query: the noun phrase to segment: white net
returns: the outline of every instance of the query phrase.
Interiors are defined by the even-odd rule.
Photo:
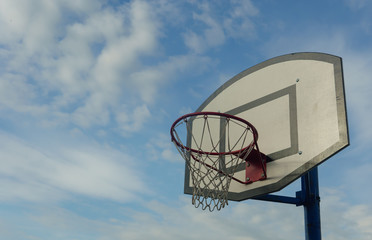
[[[175,138],[173,141],[181,155],[185,160],[189,169],[191,178],[191,184],[193,188],[192,204],[196,207],[200,207],[204,210],[208,208],[210,211],[219,210],[228,204],[228,191],[234,174],[239,166],[245,166],[245,160],[253,148],[254,139],[251,127],[242,122],[223,115],[199,114],[201,115],[192,116],[185,118],[179,122],[172,130]],[[186,139],[186,144],[180,139]],[[247,181],[244,178],[243,182]]]

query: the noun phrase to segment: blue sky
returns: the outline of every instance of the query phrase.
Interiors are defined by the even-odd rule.
[[[173,121],[182,114],[194,111],[213,91],[230,78],[245,69],[273,57],[294,52],[312,51],[333,54],[343,58],[346,95],[351,145],[319,167],[322,232],[324,239],[372,239],[372,193],[369,185],[372,168],[370,153],[372,138],[370,93],[372,89],[372,2],[367,0],[264,1],[171,1],[69,0],[59,1],[37,0],[2,0],[0,6],[0,239],[7,239],[204,239],[304,239],[303,208],[251,200],[232,204],[218,212],[204,212],[191,206],[191,197],[183,194],[184,163],[170,141],[169,128]],[[300,184],[295,182],[282,192],[292,196]]]

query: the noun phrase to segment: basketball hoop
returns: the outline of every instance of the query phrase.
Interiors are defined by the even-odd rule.
[[[196,207],[201,206],[203,210],[208,208],[210,212],[215,209],[219,210],[228,204],[228,193],[231,180],[237,181],[242,184],[247,184],[261,180],[266,179],[266,159],[264,154],[260,153],[257,143],[258,137],[257,131],[253,125],[244,119],[229,114],[214,112],[197,112],[195,113],[187,114],[177,119],[173,124],[170,132],[172,141],[175,145],[181,155],[185,160],[190,172],[193,189],[192,204]],[[246,169],[244,179],[234,177],[234,173],[241,168]],[[186,145],[182,142],[186,140]]]

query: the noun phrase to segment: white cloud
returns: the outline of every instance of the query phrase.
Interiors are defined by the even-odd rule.
[[[194,45],[196,46],[190,45],[190,46],[196,48],[194,49],[198,51],[202,51],[206,48],[211,48],[216,47],[222,45],[225,41],[225,34],[219,22],[213,18],[207,13],[204,13],[200,14],[194,14],[193,16],[194,20],[200,21],[201,22],[207,26],[208,27],[204,30],[203,37],[199,38],[196,34],[191,35],[197,42],[198,46]],[[187,38],[187,34],[186,37],[186,44],[188,44]]]
[[[209,7],[204,7],[204,12],[200,14],[194,13],[193,18],[196,22],[200,22],[205,27],[202,32],[203,33],[198,34],[192,31],[188,31],[184,36],[186,46],[193,50],[194,52],[198,53],[202,53],[207,50],[221,45],[225,42],[225,34],[222,27],[221,27],[219,22],[211,16],[211,13],[209,13]],[[207,3],[204,4],[208,5]]]
[[[230,12],[230,16],[225,19],[224,20],[223,24],[225,28],[228,35],[234,38],[239,38],[243,39],[246,38],[250,39],[256,36],[256,30],[255,24],[252,19],[254,17],[259,15],[259,10],[253,5],[252,1],[233,1],[233,6],[234,6]]]
[[[33,1],[35,2],[17,0],[15,1],[2,1],[0,5],[1,13],[2,17],[0,26],[2,26],[3,33],[0,42],[14,50],[22,50],[22,56],[18,54],[17,58],[23,58],[23,60],[38,52],[45,54],[50,48],[53,41],[55,31],[52,30],[54,26],[60,19],[60,12],[57,5],[53,2]],[[17,47],[21,47],[21,49],[17,49]]]
[[[0,137],[0,151],[2,154],[2,167],[0,171],[1,180],[0,201],[26,200],[31,201],[51,201],[64,199],[70,197],[70,195],[75,194],[103,199],[108,199],[120,202],[132,201],[139,192],[146,193],[146,188],[140,177],[140,171],[136,169],[132,160],[133,157],[108,147],[102,147],[95,144],[88,145],[86,140],[84,144],[75,145],[74,142],[79,142],[79,139],[72,138],[65,142],[58,140],[51,141],[42,148],[27,143],[11,135],[1,132]]]
[[[143,124],[149,120],[151,116],[151,114],[147,106],[145,105],[141,105],[143,106],[136,107],[133,111],[132,113],[125,112],[125,111],[117,113],[116,118],[117,123],[118,122],[120,130],[121,129],[125,131],[123,132],[135,132],[142,128]]]
[[[133,72],[130,77],[131,81],[131,84],[135,86],[139,93],[142,101],[148,104],[153,104],[155,100],[159,97],[159,92],[165,93],[161,91],[164,86],[168,83],[172,83],[177,81],[179,77],[190,72],[197,73],[206,70],[211,65],[211,61],[208,57],[204,57],[192,55],[181,55],[179,56],[172,56],[161,62],[158,65],[146,67],[137,71]]]
[[[199,36],[195,33],[190,31],[191,32],[186,33],[184,36],[186,46],[191,49],[197,53],[199,53],[203,52],[205,48],[205,44],[201,36]]]
[[[359,10],[365,8],[370,2],[366,0],[345,0],[346,4],[352,9],[355,10]]]
[[[0,73],[0,109],[43,119],[36,121],[48,126],[65,126],[70,123],[81,128],[87,129],[98,126],[102,127],[119,128],[127,132],[139,131],[150,115],[150,107],[156,102],[163,87],[181,74],[204,71],[210,64],[210,59],[193,55],[177,55],[168,57],[154,64],[146,64],[141,61],[147,57],[158,54],[163,27],[159,20],[171,21],[168,17],[161,16],[180,6],[163,2],[154,2],[134,1],[113,7],[100,4],[94,0],[91,5],[86,1],[53,2],[44,5],[41,0],[30,6],[20,1],[16,5],[9,2],[2,2],[4,9],[21,15],[17,27],[13,29],[12,15],[7,12],[1,20],[4,32],[13,38],[2,38],[3,47],[0,52],[0,62],[4,62],[3,69]],[[217,22],[205,13],[194,17],[210,27],[204,31],[208,44],[215,46],[224,43],[224,35]],[[166,10],[151,11],[156,5],[167,6]],[[40,34],[25,30],[39,28]],[[32,18],[36,13],[39,20]],[[25,6],[19,10],[18,5]]]
[[[230,11],[222,12],[216,12],[214,8],[215,2],[212,4],[206,1],[201,2],[203,3],[197,2],[194,3],[201,13],[193,13],[193,19],[198,26],[201,26],[199,31],[191,30],[187,31],[184,35],[184,39],[186,46],[190,48],[193,51],[200,54],[212,48],[216,48],[224,44],[228,38],[245,40],[250,39],[256,35],[255,30],[255,24],[251,19],[259,14],[259,10],[255,7],[251,1],[231,1],[231,3],[224,3],[233,5]],[[217,5],[221,5],[221,1],[215,4]]]
[[[339,54],[343,57],[343,60],[346,94],[348,114],[352,128],[358,132],[354,139],[358,140],[358,145],[364,146],[368,150],[372,141],[372,130],[370,127],[370,120],[372,117],[372,104],[368,100],[370,97],[370,93],[372,90],[372,85],[369,77],[372,73],[372,69],[370,67],[372,63],[372,58],[369,53],[372,52],[367,50],[362,53],[352,52],[346,50]],[[372,46],[370,48],[372,51]],[[357,122],[357,124],[353,124]]]
[[[2,1],[0,7],[4,14],[0,19],[0,26],[3,33],[0,37],[0,42],[3,47],[0,52],[0,62],[4,64],[0,76],[1,83],[0,91],[6,93],[0,99],[0,106],[8,110],[28,114],[36,112],[40,117],[65,124],[71,122],[81,127],[104,126],[115,121],[110,116],[121,107],[120,101],[123,95],[131,96],[132,100],[138,98],[142,88],[130,83],[130,74],[140,66],[141,57],[152,55],[157,49],[159,34],[159,26],[149,4],[143,1],[133,1],[114,8],[109,6],[102,6],[97,2],[84,1],[52,2],[39,1],[32,2],[26,1]],[[132,104],[134,113],[138,106]],[[64,18],[65,14],[71,18]],[[158,87],[154,82],[153,87]],[[21,95],[19,89],[23,90]]]
[[[164,160],[172,162],[180,162],[180,164],[183,160],[182,158],[177,151],[174,145],[170,140],[170,136],[160,133],[162,134],[158,134],[156,137],[149,139],[149,140],[146,144],[146,151],[148,152],[147,156],[148,156],[153,160]]]
[[[352,206],[345,214],[345,218],[348,219],[355,219],[355,222],[351,225],[355,225],[356,232],[360,232],[362,236],[364,235],[370,237],[368,238],[372,238],[372,221],[371,210],[369,206],[363,205],[355,205],[357,206]]]
[[[88,75],[90,81],[86,83],[88,88],[89,94],[85,100],[84,104],[75,110],[73,114],[77,124],[88,128],[91,124],[96,125],[107,125],[109,121],[110,110],[114,112],[119,111],[120,104],[118,104],[121,94],[134,95],[142,89],[133,87],[128,76],[134,67],[135,70],[136,63],[141,55],[151,52],[156,45],[156,27],[155,22],[151,17],[149,6],[144,3],[139,1],[134,1],[128,14],[131,16],[131,25],[127,26],[123,25],[124,21],[121,14],[109,12],[103,16],[104,23],[99,29],[104,30],[103,35],[104,40],[103,47],[96,60],[91,68],[92,73]],[[111,31],[107,31],[106,24],[113,27]],[[134,110],[135,114],[141,107],[134,106]],[[141,125],[137,125],[131,130],[138,130]],[[100,18],[96,20],[92,20],[93,23],[101,22]],[[84,122],[81,121],[82,117],[84,118]],[[115,18],[110,20],[113,16]],[[94,28],[95,26],[89,27]]]
[[[26,112],[32,114],[44,114],[47,109],[45,105],[34,105],[30,103],[30,99],[37,99],[35,86],[27,82],[24,76],[12,73],[6,73],[1,76],[0,81],[0,109],[13,109],[17,111]]]
[[[337,240],[350,239],[371,239],[372,235],[371,226],[372,228],[372,210],[370,206],[362,204],[359,205],[355,204],[350,204],[345,201],[346,195],[334,189],[323,189],[324,193],[321,200],[321,213],[322,231],[324,239],[333,239]]]

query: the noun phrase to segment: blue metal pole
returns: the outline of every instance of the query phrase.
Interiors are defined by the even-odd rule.
[[[318,170],[316,166],[315,168],[310,171],[301,178],[302,189],[301,193],[304,200],[304,205],[303,203],[304,208],[305,228],[305,232],[306,240],[321,240],[321,233],[320,210],[320,200],[319,191]]]

